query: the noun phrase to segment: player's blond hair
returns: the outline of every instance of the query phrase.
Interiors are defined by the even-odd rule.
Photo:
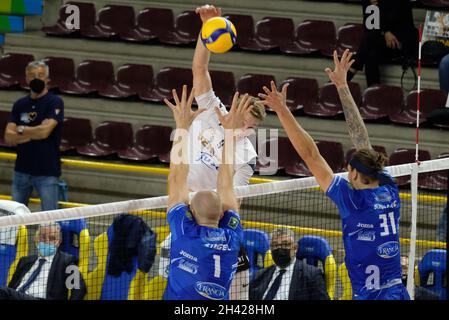
[[[256,98],[257,97],[250,96],[249,98],[251,107],[250,112],[252,116],[261,121],[264,121],[266,117],[266,114],[265,107],[262,103],[260,99]],[[238,101],[236,102],[239,103],[242,96],[240,96]]]

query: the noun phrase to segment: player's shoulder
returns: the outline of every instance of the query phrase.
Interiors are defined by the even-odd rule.
[[[185,212],[189,210],[189,206],[187,204],[183,203],[178,203],[169,208],[168,212]]]

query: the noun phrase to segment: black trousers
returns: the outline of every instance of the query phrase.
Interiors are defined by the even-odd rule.
[[[1,287],[0,290],[0,300],[43,300],[43,299],[32,297],[34,296],[29,295],[19,292],[14,289],[7,287]]]
[[[401,50],[387,48],[385,39],[380,30],[370,30],[365,32],[355,57],[355,62],[351,67],[359,71],[365,70],[365,74],[368,87],[381,83],[380,72],[380,64],[393,58],[401,58],[416,61],[418,45],[418,37],[417,30],[410,31],[409,34],[402,36],[395,35],[402,44]]]

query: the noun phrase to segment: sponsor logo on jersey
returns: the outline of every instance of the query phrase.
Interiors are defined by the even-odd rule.
[[[395,257],[399,253],[400,249],[400,244],[396,241],[391,241],[383,244],[377,247],[377,254],[381,257],[386,259]]]
[[[215,244],[208,243],[204,244],[205,247],[210,248],[215,250],[226,251],[231,251],[231,249],[228,244]]]
[[[362,241],[375,241],[376,238],[375,231],[361,231],[358,233],[357,240]]]
[[[224,230],[220,229],[222,230],[208,230],[206,231],[206,235],[204,239],[209,242],[226,242],[227,239],[226,238]]]
[[[375,196],[375,200],[379,202],[391,202],[392,198],[389,192],[382,192],[384,193],[376,194]]]
[[[316,250],[315,249],[314,247],[304,247],[303,250],[307,252],[312,253]]]
[[[211,169],[216,170],[220,169],[219,168],[219,167],[215,162],[213,156],[206,152],[201,152],[199,159],[196,160],[198,160]]]
[[[223,300],[226,294],[226,289],[223,287],[217,284],[210,282],[196,282],[195,287],[195,291],[202,296],[212,300]]]
[[[239,223],[239,220],[235,217],[231,217],[228,223],[228,226],[232,228],[232,229],[236,229]]]
[[[188,253],[183,250],[182,250],[178,253],[181,255],[187,258],[196,262],[198,262],[198,258]]]
[[[372,229],[374,228],[374,225],[373,224],[369,224],[361,223],[359,222],[357,225],[357,227],[361,228]]]
[[[179,258],[181,259],[177,261],[178,263],[177,267],[180,269],[192,274],[194,274],[194,275],[198,273],[199,266],[198,265],[188,261],[183,258]]]
[[[377,203],[374,205],[374,209],[376,210],[380,210],[393,209],[398,207],[398,204],[396,200],[388,204],[383,204]]]

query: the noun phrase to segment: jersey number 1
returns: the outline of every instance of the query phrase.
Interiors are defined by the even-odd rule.
[[[218,255],[213,255],[214,263],[215,267],[214,268],[214,277],[219,278],[220,278],[221,271],[220,260],[221,257]]]
[[[382,222],[379,226],[384,228],[384,231],[379,234],[382,236],[387,236],[390,234],[388,222],[388,216],[389,218],[392,231],[392,234],[396,234],[397,232],[394,217],[394,212],[389,212],[387,218],[387,214],[380,214],[379,216],[381,220],[382,218]]]

